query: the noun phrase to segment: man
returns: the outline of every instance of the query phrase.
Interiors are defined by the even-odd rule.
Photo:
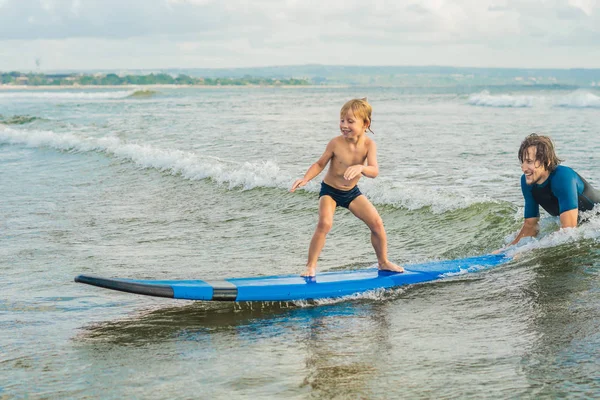
[[[549,137],[535,134],[530,134],[521,144],[518,155],[523,173],[521,180],[521,187],[525,202],[524,213],[524,224],[516,237],[510,245],[516,244],[524,237],[534,236],[538,233],[539,205],[553,216],[560,216],[561,228],[569,228],[576,227],[580,219],[579,211],[587,211],[593,209],[595,204],[600,203],[600,191],[596,190],[584,179],[571,168],[560,165],[561,160],[556,155],[552,141]]]

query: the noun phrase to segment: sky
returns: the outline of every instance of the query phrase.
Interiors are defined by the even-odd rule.
[[[523,68],[600,68],[600,0],[0,0],[0,71],[102,70],[107,69],[226,68],[316,64],[335,65],[508,67]]]

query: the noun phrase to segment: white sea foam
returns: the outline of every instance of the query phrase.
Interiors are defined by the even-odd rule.
[[[135,90],[119,91],[97,91],[79,92],[71,91],[67,92],[63,91],[40,91],[33,90],[29,91],[4,92],[0,91],[0,100],[5,99],[42,99],[51,100],[55,99],[60,100],[82,100],[123,99],[135,93]]]
[[[328,305],[357,300],[373,300],[377,301],[388,300],[396,297],[406,291],[406,286],[398,287],[387,289],[381,288],[339,297],[318,299],[314,300],[300,300],[290,301],[295,306],[303,308],[308,307]]]
[[[468,104],[476,106],[507,108],[519,108],[541,106],[545,105],[557,107],[574,108],[600,108],[600,96],[594,94],[584,90],[578,90],[569,94],[560,96],[547,98],[543,96],[512,95],[506,94],[492,95],[486,90],[479,93],[471,95],[468,100]]]
[[[376,204],[386,204],[413,210],[430,207],[432,212],[438,214],[450,211],[467,208],[473,204],[484,203],[495,203],[496,201],[486,196],[476,196],[469,189],[447,188],[429,186],[400,182],[395,182],[385,179],[380,179],[376,181],[369,181],[361,182],[361,190],[367,194],[370,200]]]
[[[475,106],[513,108],[533,107],[535,105],[546,102],[545,101],[544,97],[519,95],[519,96],[505,94],[497,95],[491,95],[487,89],[477,94],[473,94],[468,98],[468,103]]]
[[[489,266],[482,266],[474,265],[467,268],[459,268],[459,271],[455,272],[451,272],[445,273],[440,275],[441,279],[443,277],[449,277],[465,275],[469,273],[477,272],[483,270],[490,268]]]
[[[595,95],[592,93],[583,90],[579,90],[567,95],[562,97],[557,100],[554,105],[558,107],[575,108],[600,108],[600,96]]]
[[[213,157],[199,155],[191,152],[169,149],[163,149],[146,144],[126,143],[115,137],[92,138],[79,136],[71,133],[57,133],[50,131],[28,130],[18,130],[0,127],[0,143],[21,144],[31,147],[49,147],[63,151],[76,152],[99,152],[121,159],[130,161],[143,168],[152,168],[175,175],[179,175],[190,180],[198,180],[210,178],[221,184],[227,184],[230,188],[239,187],[246,189],[251,189],[257,187],[287,187],[292,178],[280,173],[278,165],[272,161],[267,161],[256,163],[245,162],[245,163],[226,161]]]
[[[530,237],[522,239],[518,244],[507,248],[506,253],[509,256],[514,257],[527,252],[537,249],[550,248],[569,243],[573,243],[585,240],[589,240],[600,241],[600,215],[596,214],[597,210],[594,210],[582,213],[582,217],[589,218],[588,222],[577,227],[556,230],[558,223],[557,218],[548,217],[540,219],[540,234],[536,237]],[[514,239],[516,233],[512,235]]]
[[[281,309],[304,308],[309,308],[348,302],[348,301],[367,300],[382,301],[396,298],[407,290],[407,285],[402,287],[386,288],[380,288],[338,297],[304,300],[266,301],[254,302],[248,301],[236,302],[233,306],[233,311],[236,312],[247,310]],[[202,307],[211,307],[210,303]],[[211,309],[217,308],[213,306]]]

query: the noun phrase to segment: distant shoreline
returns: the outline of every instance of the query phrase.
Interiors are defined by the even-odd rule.
[[[600,69],[545,69],[479,68],[426,66],[419,67],[381,66],[342,66],[307,65],[303,66],[216,69],[168,69],[159,71],[145,70],[90,72],[65,71],[61,72],[0,72],[0,90],[89,90],[124,88],[160,88],[164,90],[174,88],[240,87],[255,88],[288,88],[292,86],[315,88],[330,87],[443,87],[461,86],[465,87],[496,86],[529,86],[554,88],[558,86],[574,86],[583,88],[600,87]]]
[[[167,89],[193,88],[204,89],[219,89],[234,88],[238,89],[249,88],[280,88],[287,89],[310,88],[343,88],[350,87],[350,85],[190,85],[168,84],[129,85],[41,85],[19,85],[1,84],[0,90],[62,90],[85,89],[119,89],[136,90]]]

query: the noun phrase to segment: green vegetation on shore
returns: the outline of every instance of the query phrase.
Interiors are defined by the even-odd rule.
[[[114,70],[94,71],[66,71],[62,73],[46,73],[0,72],[0,85],[47,86],[68,87],[98,85],[176,85],[205,86],[296,86],[317,85],[321,86],[334,85],[371,86],[417,88],[428,87],[449,88],[469,91],[492,87],[510,87],[516,90],[526,90],[531,87],[547,87],[553,89],[600,88],[600,69],[538,69],[516,68],[487,68],[420,66],[355,66],[299,65],[293,66],[238,68],[223,68],[205,69],[199,68],[151,70],[135,69],[119,72]]]
[[[291,78],[284,79],[278,78],[254,77],[248,76],[232,78],[220,77],[211,78],[193,77],[183,74],[175,76],[163,73],[143,75],[127,75],[121,76],[113,73],[103,74],[53,74],[10,72],[0,74],[0,84],[31,86],[65,86],[114,85],[193,85],[216,86],[224,85],[235,86],[255,85],[260,86],[274,86],[287,85],[298,86],[311,84],[310,80]]]

